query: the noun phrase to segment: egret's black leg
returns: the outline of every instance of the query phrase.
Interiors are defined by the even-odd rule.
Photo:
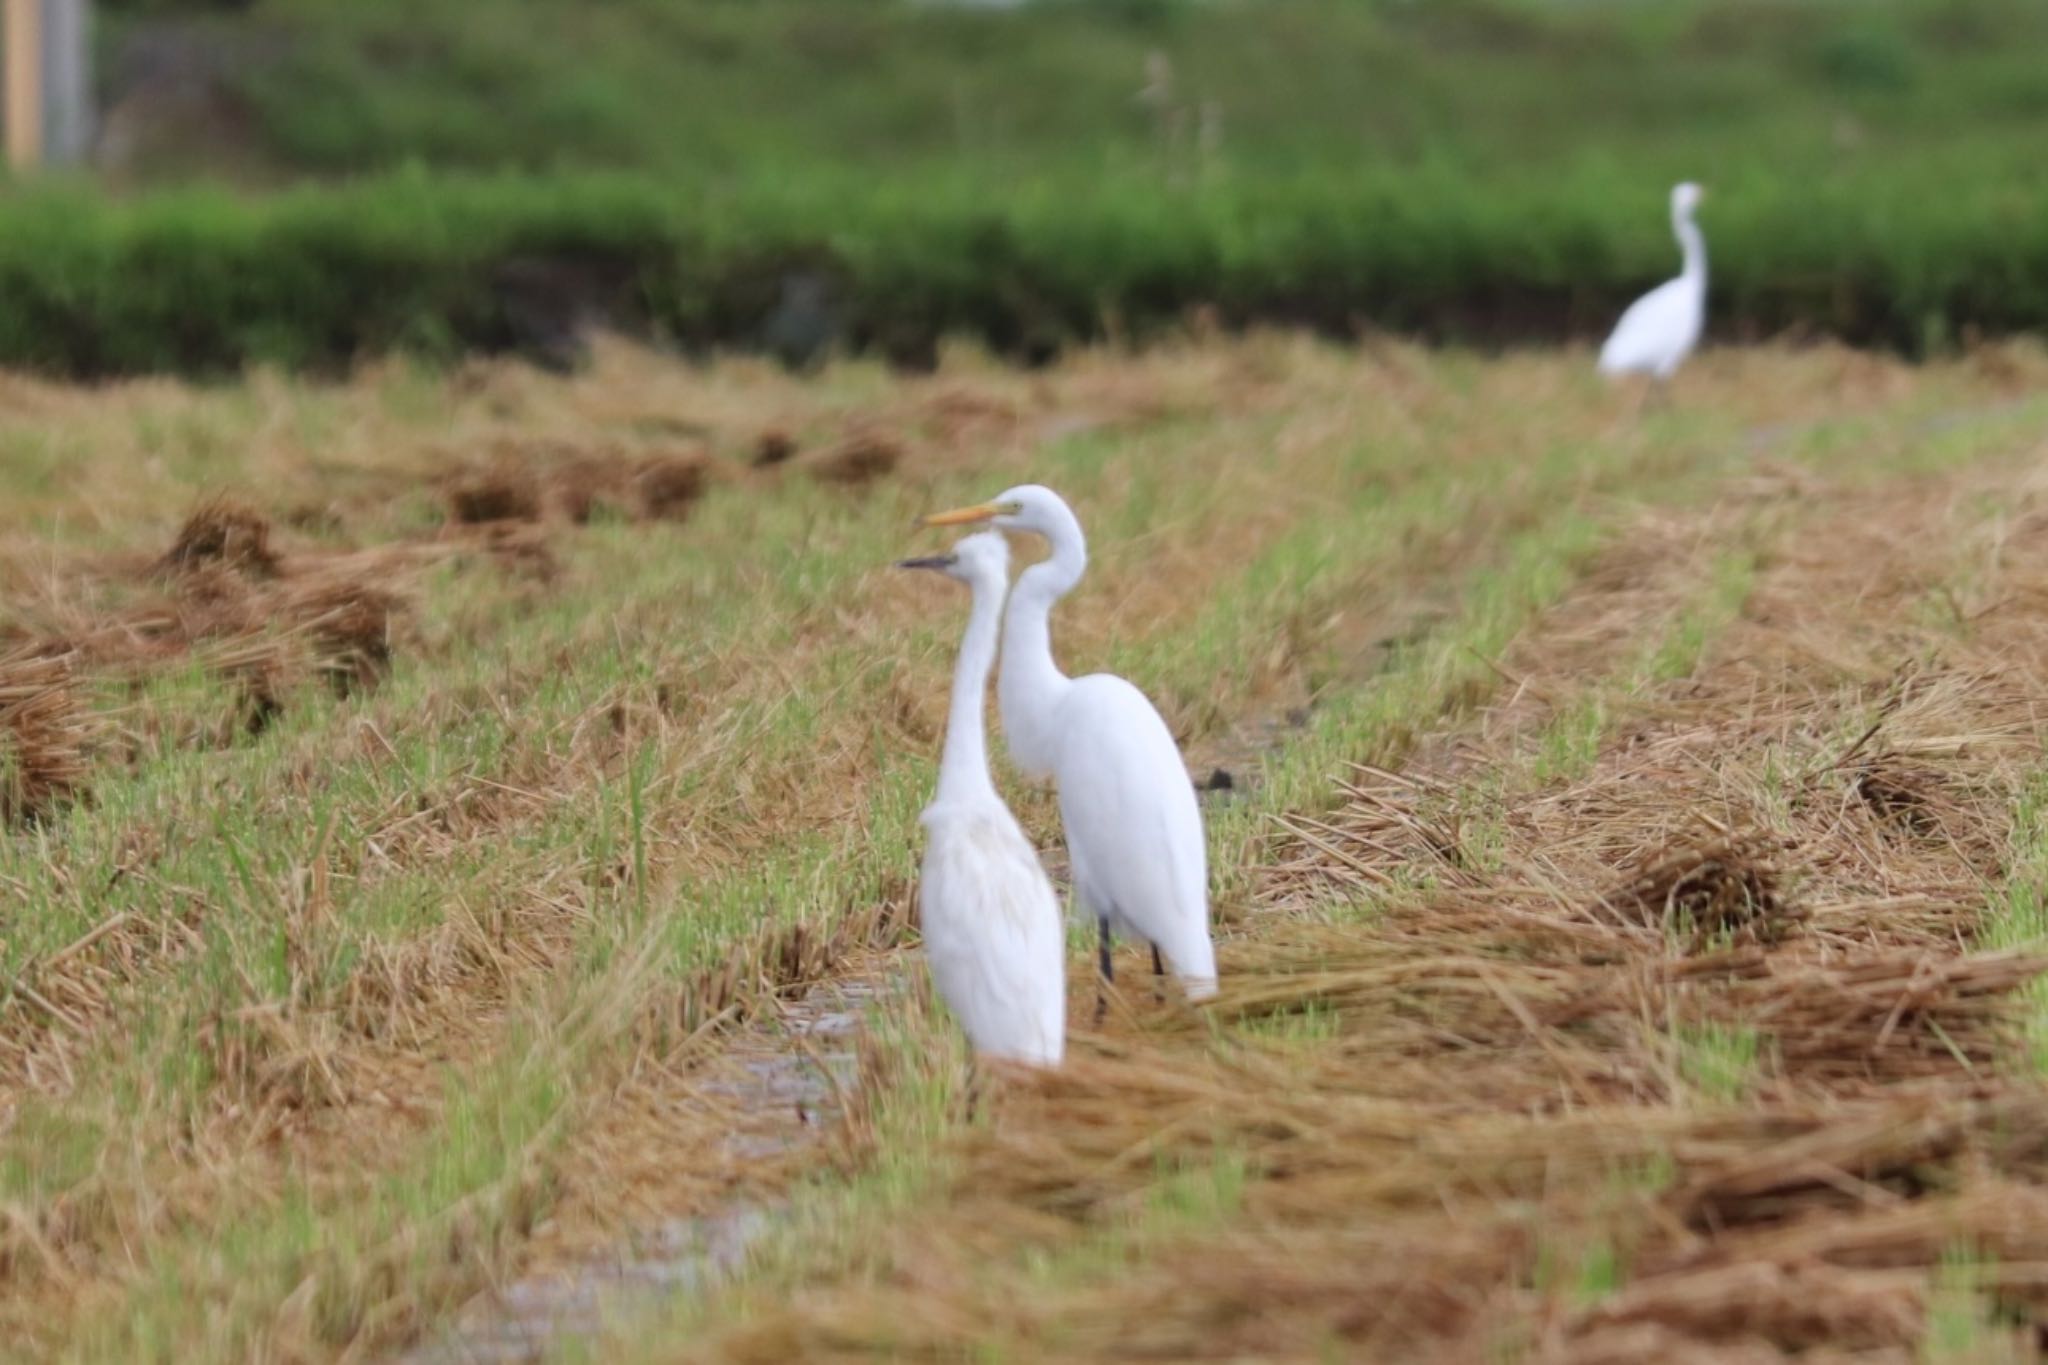
[[[1163,977],[1165,973],[1160,950],[1157,944],[1153,942],[1151,949],[1155,977]]]
[[[1100,935],[1099,946],[1099,969],[1098,996],[1095,1020],[1099,1025],[1106,1014],[1108,1001],[1107,988],[1113,980],[1112,945],[1110,924],[1107,916],[1098,918]]]

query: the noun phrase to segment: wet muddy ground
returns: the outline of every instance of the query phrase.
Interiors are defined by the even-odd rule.
[[[608,1320],[646,1310],[669,1295],[697,1290],[733,1271],[776,1224],[783,1205],[773,1197],[746,1192],[698,1215],[633,1230],[602,1255],[550,1266],[477,1296],[461,1311],[448,1333],[395,1359],[403,1365],[512,1365],[539,1360],[562,1340],[595,1335]],[[736,1169],[766,1161],[785,1161],[829,1141],[858,1085],[858,1041],[866,1011],[899,989],[887,975],[823,982],[738,1033],[712,1062],[697,1089],[702,1101],[727,1113],[729,1126],[718,1156]]]

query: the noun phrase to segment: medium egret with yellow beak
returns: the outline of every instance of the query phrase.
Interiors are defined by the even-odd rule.
[[[1055,781],[1078,900],[1100,928],[1100,968],[1105,981],[1113,977],[1110,951],[1113,933],[1120,931],[1152,945],[1155,974],[1170,966],[1191,1000],[1214,995],[1217,975],[1209,925],[1205,841],[1195,791],[1172,735],[1154,705],[1129,681],[1109,673],[1068,678],[1053,658],[1049,635],[1050,608],[1079,583],[1087,566],[1085,537],[1074,513],[1056,493],[1040,485],[1010,488],[989,502],[927,516],[925,526],[985,525],[1044,536],[1052,555],[1023,572],[1008,597],[997,696],[1007,748],[1026,776]]]

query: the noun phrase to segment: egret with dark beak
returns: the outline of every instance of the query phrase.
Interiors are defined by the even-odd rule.
[[[1043,1066],[1055,1066],[1062,1060],[1065,1022],[1065,947],[1058,902],[1037,855],[993,785],[986,757],[984,695],[996,652],[1001,611],[1008,586],[1008,546],[998,533],[967,536],[947,554],[902,560],[897,567],[937,571],[968,585],[972,594],[969,618],[956,666],[936,794],[920,818],[928,834],[918,895],[924,948],[935,986],[978,1054]]]

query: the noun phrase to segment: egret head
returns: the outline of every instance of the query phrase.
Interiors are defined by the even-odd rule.
[[[898,568],[935,570],[971,586],[982,583],[1007,585],[1009,552],[1007,541],[997,532],[987,531],[970,535],[959,541],[945,554],[898,561]]]
[[[1677,184],[1673,189],[1671,197],[1673,214],[1690,217],[1696,209],[1704,196],[1704,189],[1699,185],[1690,181]]]
[[[930,515],[922,519],[922,524],[929,527],[988,523],[998,529],[1034,533],[1056,540],[1063,538],[1079,539],[1080,531],[1078,521],[1064,500],[1045,486],[1030,484],[1010,488],[987,502]]]

